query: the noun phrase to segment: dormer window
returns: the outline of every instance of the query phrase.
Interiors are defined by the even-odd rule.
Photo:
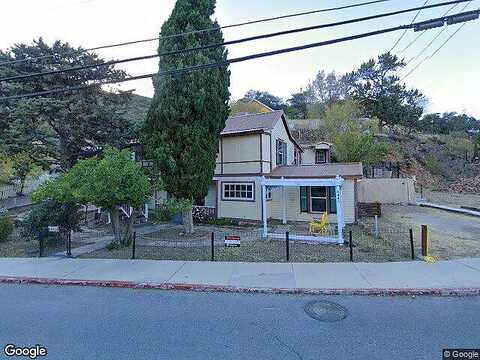
[[[277,138],[276,143],[276,165],[279,166],[283,166],[287,165],[287,143]]]
[[[327,154],[328,150],[322,149],[316,149],[315,154],[315,163],[318,164],[322,164],[327,163]]]

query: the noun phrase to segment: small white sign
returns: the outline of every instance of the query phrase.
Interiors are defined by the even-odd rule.
[[[225,236],[225,247],[240,247],[241,245],[241,240],[240,236]]]
[[[48,231],[51,232],[55,233],[59,233],[59,227],[57,226],[48,226]]]

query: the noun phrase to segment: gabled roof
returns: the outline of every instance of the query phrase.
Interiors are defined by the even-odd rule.
[[[268,175],[270,177],[301,178],[326,178],[335,177],[338,175],[342,177],[348,177],[361,178],[363,175],[363,168],[362,163],[327,163],[329,164],[308,165],[282,166],[275,168],[273,172]]]
[[[257,132],[271,132],[278,122],[282,121],[285,127],[287,133],[290,139],[299,149],[303,151],[300,146],[292,136],[284,113],[282,110],[271,111],[273,112],[251,114],[244,114],[231,117],[227,119],[225,128],[221,133],[222,136],[242,134]]]
[[[222,135],[226,134],[244,132],[255,130],[271,131],[283,115],[283,111],[275,111],[266,113],[246,114],[242,114],[227,118],[225,129],[222,131]]]

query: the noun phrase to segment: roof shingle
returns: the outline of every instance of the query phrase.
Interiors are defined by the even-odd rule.
[[[231,117],[227,119],[225,127],[221,134],[224,135],[234,133],[238,133],[259,130],[269,131],[273,129],[277,122],[282,118],[283,112],[282,110],[265,113],[251,114],[240,115]]]

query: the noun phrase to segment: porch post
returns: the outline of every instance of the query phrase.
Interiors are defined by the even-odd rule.
[[[284,185],[282,185],[282,194],[283,212],[283,220],[282,222],[285,226],[287,223],[287,205],[286,186]]]
[[[148,203],[145,204],[145,209],[144,214],[147,221],[149,217],[149,212]]]
[[[267,218],[266,199],[266,190],[265,179],[263,179],[262,182],[262,211],[263,231],[263,237],[266,238],[267,236],[268,231],[267,224]]]
[[[338,236],[338,241],[339,245],[344,243],[343,232],[345,224],[344,215],[343,192],[343,179],[342,179],[338,176],[337,175],[336,182],[337,180],[336,187],[336,192],[337,210],[337,214]]]

